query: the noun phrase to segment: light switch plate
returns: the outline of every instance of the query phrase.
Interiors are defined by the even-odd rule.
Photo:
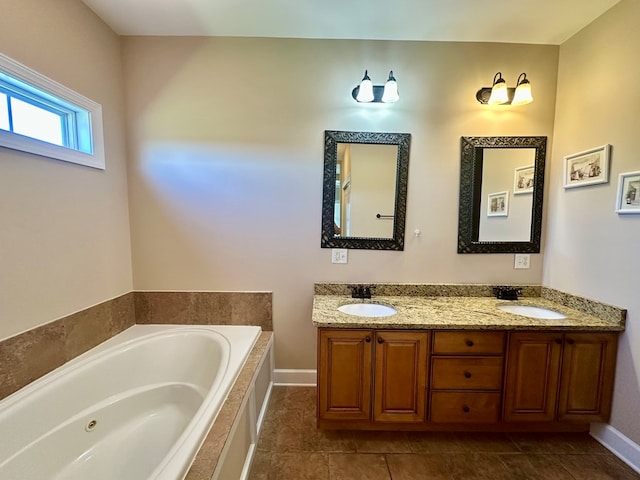
[[[530,267],[530,254],[515,254],[514,268],[517,269],[529,269]]]
[[[332,249],[332,263],[345,264],[347,263],[347,249]]]

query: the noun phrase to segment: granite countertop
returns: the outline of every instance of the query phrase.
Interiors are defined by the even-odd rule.
[[[471,296],[457,295],[454,288],[454,295],[416,295],[415,291],[408,295],[373,295],[371,299],[364,300],[352,298],[338,289],[330,295],[323,287],[316,289],[313,302],[312,320],[314,325],[320,327],[345,328],[443,329],[569,330],[576,331],[623,331],[626,315],[626,310],[568,295],[558,295],[559,292],[548,289],[536,289],[544,296],[522,296],[518,301],[499,300],[492,296]],[[349,315],[338,311],[339,306],[358,302],[375,303],[393,306],[397,310],[396,314],[386,317],[364,317]],[[501,304],[529,305],[554,310],[565,315],[564,319],[538,319],[509,313],[495,308]],[[474,293],[467,290],[463,294]],[[452,292],[446,288],[442,291]],[[382,289],[384,293],[390,289]]]

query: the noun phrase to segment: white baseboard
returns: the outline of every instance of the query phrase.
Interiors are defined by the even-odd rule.
[[[316,386],[316,380],[317,372],[316,370],[290,369],[274,369],[273,380],[274,385],[309,386]]]
[[[609,424],[599,423],[591,425],[590,434],[593,437],[638,473],[640,473],[640,446],[631,440]]]

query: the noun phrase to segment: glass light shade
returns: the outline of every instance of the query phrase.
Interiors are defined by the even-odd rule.
[[[392,70],[384,87],[382,98],[382,102],[389,103],[393,103],[398,101],[399,97],[396,79],[394,78]]]
[[[398,102],[399,98],[398,90],[396,81],[389,81],[385,84],[382,98],[382,102],[389,103]]]
[[[504,80],[500,78],[494,83],[488,103],[490,105],[504,104],[508,102],[508,92],[506,84]]]
[[[374,97],[373,90],[373,84],[371,80],[366,71],[365,70],[365,74],[359,86],[358,92],[356,98],[357,102],[369,102],[373,101]]]
[[[511,104],[514,105],[524,105],[532,102],[533,100],[531,92],[531,86],[528,80],[523,80],[516,88],[513,100]]]

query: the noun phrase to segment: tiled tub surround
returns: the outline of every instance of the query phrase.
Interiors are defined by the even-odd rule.
[[[272,331],[272,295],[268,292],[159,292],[140,291],[131,292],[38,327],[0,342],[0,400],[79,355],[137,323],[176,324],[244,325],[260,325],[263,331]]]
[[[240,441],[229,444],[233,440],[230,436],[244,418],[243,411],[252,402],[262,402],[270,390],[272,363],[272,296],[270,292],[131,292],[33,329],[0,342],[0,400],[136,323],[152,323],[242,325],[257,325],[262,327],[263,332],[257,341],[196,457],[186,478],[190,480],[208,480],[224,466],[219,464],[224,452],[244,447]],[[233,469],[235,464],[231,460],[226,468]]]
[[[135,310],[135,322],[141,324],[200,324],[231,325],[257,325],[262,327],[263,331],[272,331],[272,292],[176,292],[154,291],[136,291],[134,296]]]
[[[320,327],[347,328],[446,329],[477,329],[537,330],[624,331],[626,310],[540,286],[521,286],[523,293],[518,301],[498,300],[493,296],[492,285],[414,284],[377,284],[370,299],[361,300],[352,298],[347,284],[324,283],[315,285],[312,319],[314,325]],[[398,312],[388,317],[378,318],[369,318],[350,315],[338,311],[339,306],[357,302],[378,303],[393,306]],[[531,318],[502,311],[495,307],[505,303],[537,306],[554,310],[564,314],[567,318],[555,320]]]
[[[124,330],[135,324],[134,293],[131,292],[33,329],[0,342],[0,399],[5,397]]]

